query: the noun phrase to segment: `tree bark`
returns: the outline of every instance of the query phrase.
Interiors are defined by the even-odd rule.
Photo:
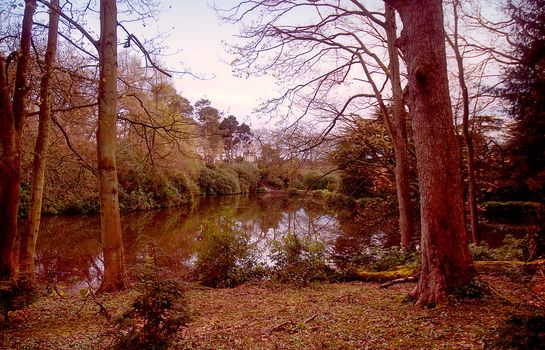
[[[396,27],[395,10],[386,3],[385,14],[385,28],[388,48],[390,77],[392,86],[393,108],[393,113],[395,129],[391,132],[394,147],[395,157],[395,173],[397,197],[398,201],[400,234],[401,236],[400,245],[403,250],[409,250],[411,247],[411,240],[414,236],[414,232],[413,205],[411,201],[409,178],[409,162],[407,148],[407,138],[406,115],[403,103],[403,94],[401,84],[401,80],[399,60],[397,49],[395,45],[397,36]]]
[[[422,266],[420,282],[412,293],[419,305],[428,305],[443,302],[454,289],[468,284],[473,276],[473,267],[464,226],[464,207],[460,171],[457,158],[456,145],[448,84],[444,36],[444,24],[441,0],[384,0],[399,12],[404,26],[398,45],[403,52],[406,61],[409,78],[409,103],[413,124],[420,194]]]
[[[16,271],[15,260],[15,241],[17,234],[18,209],[20,200],[21,137],[26,115],[26,100],[28,93],[28,76],[33,17],[36,6],[36,0],[26,0],[22,23],[20,49],[17,56],[17,63],[15,83],[15,89],[12,100],[10,94],[6,72],[6,60],[0,56],[0,142],[1,146],[0,173],[0,279],[6,279],[12,277]]]
[[[115,0],[100,0],[100,15],[101,31],[99,45],[100,77],[99,88],[99,109],[97,139],[97,155],[99,179],[99,194],[101,225],[101,235],[104,260],[104,272],[102,284],[100,288],[104,292],[122,289],[126,286],[126,278],[118,196],[118,184],[115,153],[116,149],[117,94],[117,10]]]
[[[41,81],[40,94],[39,127],[35,147],[33,163],[32,184],[32,192],[30,206],[27,218],[27,226],[25,231],[21,236],[21,242],[19,260],[19,274],[20,284],[29,290],[34,288],[35,281],[34,276],[34,258],[36,245],[41,219],[42,201],[44,189],[44,182],[47,150],[48,150],[52,103],[51,98],[51,78],[56,55],[58,34],[59,10],[59,0],[52,0],[49,18],[48,41],[45,56],[44,70]]]

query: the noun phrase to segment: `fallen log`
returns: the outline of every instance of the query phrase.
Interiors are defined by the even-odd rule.
[[[413,275],[405,277],[395,279],[381,284],[380,287],[383,288],[387,288],[396,284],[411,282],[417,282],[420,277],[420,273],[418,273]]]

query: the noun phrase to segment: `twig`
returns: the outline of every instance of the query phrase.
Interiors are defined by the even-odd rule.
[[[77,316],[81,311],[86,304],[88,299],[91,294],[91,292],[88,292],[82,304],[78,310],[74,313],[74,316]]]
[[[310,322],[315,319],[318,315],[319,314],[315,314],[313,315],[305,320],[304,320],[303,324],[306,324]]]
[[[58,291],[57,286],[55,283],[53,286],[53,289],[57,295],[63,299],[65,299],[65,297]]]
[[[295,323],[293,321],[289,320],[284,322],[283,322],[272,328],[269,332],[270,333],[271,333],[282,330],[285,326]]]

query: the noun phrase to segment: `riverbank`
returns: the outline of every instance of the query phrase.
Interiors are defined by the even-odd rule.
[[[415,283],[398,284],[386,289],[380,287],[378,283],[353,282],[349,283],[318,284],[303,288],[271,283],[247,284],[235,288],[219,289],[194,288],[186,292],[193,320],[177,334],[173,345],[175,349],[479,349],[493,340],[497,331],[511,315],[531,314],[544,308],[534,292],[506,272],[481,274],[480,279],[492,288],[484,298],[459,300],[434,309],[420,308],[404,300]],[[42,298],[26,309],[11,313],[9,325],[3,324],[0,330],[0,349],[107,349],[114,339],[113,328],[100,313],[98,304],[78,296],[62,297],[54,293]],[[100,295],[97,300],[113,315],[123,313],[137,293],[133,289],[120,293]],[[545,279],[537,274],[531,287],[545,286]]]

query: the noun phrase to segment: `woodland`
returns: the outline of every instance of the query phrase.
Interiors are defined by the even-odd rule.
[[[245,116],[235,116],[205,97],[192,102],[176,90],[176,79],[189,75],[201,80],[198,74],[162,63],[163,37],[147,39],[133,29],[158,19],[162,1],[116,0],[11,0],[0,3],[0,312],[0,349],[478,349],[545,349],[545,0],[504,0],[492,3],[478,0],[317,0],[242,0],[210,5],[220,22],[241,28],[238,36],[226,44],[234,74],[242,77],[271,75],[282,92],[255,109],[255,117],[279,121],[276,128],[252,127]],[[75,255],[88,243],[60,227],[44,232],[44,221],[53,217],[78,219],[78,231],[93,234],[99,251],[91,258],[80,256],[97,273],[86,280],[70,274],[63,280],[44,280],[43,256],[67,243]],[[319,232],[310,221],[314,235],[294,231],[296,215],[304,210],[307,216],[323,211],[351,233]],[[202,219],[200,201],[228,196],[241,199],[243,210],[218,212],[213,218]],[[254,206],[265,207],[258,220],[263,236],[274,233],[265,243],[250,234],[244,217]],[[287,209],[287,232],[277,235],[278,221],[272,207]],[[173,221],[193,230],[184,243],[176,242]],[[148,213],[152,223],[128,224],[127,216],[137,212]],[[99,227],[95,233],[89,223],[96,217]]]

